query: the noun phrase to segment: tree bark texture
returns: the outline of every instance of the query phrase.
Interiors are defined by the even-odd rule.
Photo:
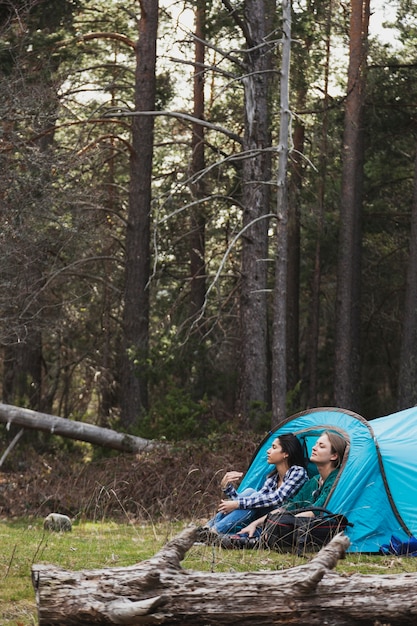
[[[411,213],[411,228],[407,274],[403,327],[401,348],[398,388],[398,409],[401,410],[417,404],[417,388],[416,384],[417,376],[417,153],[416,151],[414,177],[414,185],[412,206]]]
[[[192,132],[192,139],[191,178],[190,189],[193,200],[198,203],[190,209],[189,256],[190,264],[190,317],[195,327],[187,342],[189,358],[185,358],[185,365],[188,369],[190,377],[193,366],[195,369],[195,388],[198,397],[203,397],[206,391],[207,379],[207,365],[206,348],[204,338],[204,327],[205,319],[204,310],[206,298],[206,203],[204,199],[206,195],[206,186],[204,174],[205,168],[205,127],[196,121],[191,124]],[[206,10],[206,0],[197,0],[195,8],[195,39],[194,43],[195,63],[193,82],[193,117],[200,121],[205,119],[205,68]]]
[[[269,88],[272,50],[268,41],[270,21],[268,2],[264,0],[245,0],[245,28],[246,46],[244,63],[245,75],[243,80],[245,117],[244,154],[242,178],[243,227],[245,231],[242,237],[242,270],[240,308],[242,359],[240,391],[242,413],[255,427],[259,410],[263,413],[270,403],[269,389],[267,299],[268,217],[270,202],[271,155],[270,151],[271,143],[269,124]]]
[[[361,227],[364,137],[363,116],[365,97],[367,50],[370,0],[351,0],[349,65],[343,141],[343,158],[340,216],[339,251],[337,281],[335,368],[335,405],[360,412],[360,309],[361,287]]]
[[[283,421],[286,415],[287,373],[287,288],[288,266],[288,219],[289,215],[288,202],[288,182],[287,178],[289,146],[288,147],[290,114],[289,105],[289,82],[291,51],[291,0],[282,0],[283,22],[283,36],[280,90],[280,108],[279,157],[277,183],[277,223],[276,230],[277,246],[275,264],[275,271],[273,317],[272,361],[272,428]]]
[[[152,441],[89,424],[13,406],[0,403],[0,423],[4,423],[8,429],[13,424],[27,429],[40,431],[90,443],[112,449],[131,453],[149,450],[157,445]]]
[[[305,137],[306,133],[305,120],[300,116],[295,116],[292,122],[293,129],[291,157],[288,169],[290,175],[288,181],[288,259],[287,282],[287,323],[286,335],[287,353],[287,390],[293,393],[295,410],[299,408],[299,393],[294,394],[295,389],[300,381],[300,304],[301,226],[302,189],[304,184],[306,155],[305,154]],[[300,54],[296,64],[290,66],[292,79],[291,83],[294,94],[295,106],[296,111],[306,110],[310,85],[309,79],[312,63],[311,49],[313,41],[312,33],[307,30],[300,35],[295,33],[294,38],[302,41],[302,45],[298,47]],[[309,343],[315,339],[309,333]],[[313,306],[309,301],[309,311]],[[290,36],[292,28],[290,24],[290,31]]]
[[[321,146],[319,162],[319,173],[316,239],[313,272],[311,283],[311,301],[309,305],[307,363],[308,397],[307,406],[317,406],[319,382],[318,366],[319,356],[320,321],[321,305],[321,290],[322,278],[321,274],[322,258],[322,241],[324,234],[324,221],[326,201],[326,194],[328,162],[329,101],[330,103],[329,85],[331,54],[331,41],[333,17],[333,1],[330,0],[324,8],[325,16],[325,46],[326,52],[324,72],[323,105],[323,118],[321,130]]]
[[[124,342],[121,405],[121,417],[123,425],[127,427],[134,425],[147,408],[148,399],[147,390],[147,378],[149,335],[149,297],[150,253],[151,191],[153,155],[153,142],[154,116],[132,116],[132,150],[130,168],[129,208],[127,221],[125,263],[125,295],[123,320],[124,332]],[[155,107],[156,73],[156,45],[158,21],[158,2],[154,0],[140,0],[141,14],[139,22],[139,37],[136,46],[135,97],[135,111],[153,111]]]
[[[36,596],[40,626],[63,626],[126,624],[132,625],[171,624],[211,626],[217,625],[262,626],[290,624],[316,626],[375,626],[379,623],[394,626],[413,626],[417,621],[416,574],[349,576],[338,575],[331,571],[343,555],[350,542],[346,536],[338,535],[308,563],[285,571],[273,571],[214,573],[182,570],[180,562],[194,541],[195,529],[190,527],[184,530],[151,559],[130,567],[71,572],[48,565],[33,565],[32,578]]]
[[[300,379],[299,356],[300,302],[300,255],[301,247],[300,224],[300,195],[302,184],[303,172],[301,163],[304,147],[305,126],[301,121],[297,120],[294,123],[293,143],[294,151],[290,196],[288,211],[288,259],[287,282],[287,312],[286,331],[287,361],[286,365],[287,373],[287,388],[290,392],[295,389]],[[303,109],[298,102],[297,110]],[[299,93],[300,101],[303,95]]]
[[[204,305],[206,290],[205,243],[205,216],[204,203],[192,208],[190,216],[191,231],[190,236],[190,270],[191,274],[190,291],[191,299],[190,313],[193,318],[200,313]],[[205,100],[204,96],[205,78],[204,64],[205,60],[205,44],[206,30],[205,26],[206,16],[206,0],[198,0],[195,9],[195,66],[193,82],[194,109],[193,116],[199,120],[203,120],[205,116]],[[194,201],[205,198],[205,183],[203,173],[205,169],[205,128],[195,121],[192,125],[192,153],[191,172],[193,180],[190,186]]]

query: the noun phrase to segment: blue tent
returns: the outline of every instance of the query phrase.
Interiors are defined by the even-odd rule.
[[[247,487],[260,488],[272,467],[266,463],[266,452],[275,438],[281,434],[292,432],[297,435],[305,447],[308,456],[317,438],[326,429],[342,434],[348,442],[346,453],[337,479],[326,506],[332,512],[345,514],[354,525],[346,531],[351,541],[350,552],[378,553],[381,546],[390,542],[392,534],[405,543],[417,530],[417,407],[369,421],[352,412],[336,408],[319,408],[306,411],[290,417],[274,431],[269,433],[259,447],[239,487],[239,492]]]

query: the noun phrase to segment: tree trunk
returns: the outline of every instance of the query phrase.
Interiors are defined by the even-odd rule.
[[[4,369],[3,380],[3,402],[17,405],[22,404],[36,410],[42,409],[42,347],[41,332],[37,329],[35,324],[28,323],[28,335],[22,342],[17,341],[4,347],[4,358],[3,365]]]
[[[287,391],[294,391],[300,379],[299,356],[299,334],[300,322],[299,317],[300,305],[300,195],[303,175],[301,162],[304,148],[305,125],[297,118],[294,122],[293,144],[294,148],[293,166],[291,180],[292,184],[290,194],[288,222],[288,260],[287,283],[287,327],[286,331],[287,339]],[[297,109],[301,110],[305,107],[301,105],[302,94],[298,94],[300,98],[297,104]],[[294,411],[298,410],[296,405]]]
[[[243,175],[242,187],[243,191],[243,227],[245,231],[242,238],[242,270],[240,308],[241,336],[241,360],[240,403],[243,416],[254,427],[269,405],[268,360],[267,295],[268,219],[270,200],[271,155],[270,151],[271,141],[269,129],[269,89],[271,62],[271,50],[267,42],[270,31],[269,3],[265,0],[245,0],[245,17],[246,37],[244,93],[245,121]]]
[[[130,168],[129,209],[127,223],[125,263],[125,295],[123,320],[124,324],[124,342],[121,405],[121,422],[127,428],[134,426],[148,406],[147,381],[149,330],[149,299],[150,249],[151,185],[152,176],[154,116],[132,116],[132,149]],[[135,111],[151,111],[155,109],[156,69],[156,44],[158,20],[158,2],[154,0],[140,0],[141,14],[139,22],[139,37],[136,47],[135,98]]]
[[[218,625],[263,626],[286,624],[305,626],[374,626],[380,623],[388,623],[392,626],[414,626],[417,618],[417,606],[414,600],[417,574],[360,576],[354,575],[347,577],[331,572],[349,544],[347,536],[339,535],[308,563],[285,571],[214,573],[182,570],[180,562],[194,541],[195,528],[188,528],[170,542],[151,559],[130,567],[74,572],[63,570],[50,565],[33,565],[32,578],[36,596],[40,626],[94,624],[99,625],[122,624],[136,625],[147,624],[173,624],[196,626]]]
[[[198,320],[193,333],[189,340],[188,352],[190,356],[187,366],[190,370],[193,365],[195,369],[195,384],[196,396],[199,400],[204,396],[206,385],[206,358],[203,340],[204,315],[202,316],[206,295],[206,284],[205,235],[206,223],[205,206],[202,200],[205,196],[205,179],[203,175],[205,168],[205,128],[199,122],[192,122],[192,153],[191,172],[193,180],[190,186],[194,201],[202,201],[191,208],[190,219],[189,253],[190,263],[190,317],[193,322]],[[193,86],[194,104],[193,117],[199,120],[203,120],[205,116],[205,100],[204,96],[205,84],[205,46],[204,41],[206,37],[206,0],[198,0],[195,9],[195,62]]]
[[[275,273],[273,319],[272,372],[272,427],[283,421],[286,415],[287,370],[286,351],[286,344],[287,286],[288,248],[288,185],[287,180],[289,124],[290,120],[289,99],[289,84],[291,41],[291,0],[282,0],[283,16],[283,37],[281,71],[280,120],[279,145],[279,159],[277,183],[277,247],[275,267]]]
[[[201,204],[191,210],[190,262],[191,276],[190,290],[191,294],[191,313],[193,317],[199,313],[203,307],[206,293],[205,282],[205,213]],[[198,0],[195,10],[195,63],[193,83],[194,106],[193,117],[199,120],[203,120],[205,115],[205,100],[204,96],[205,76],[204,64],[205,60],[205,26],[206,0]],[[204,126],[195,121],[192,125],[192,155],[191,172],[194,179],[191,185],[193,200],[201,200],[205,195],[205,184],[203,174],[205,167]]]
[[[417,388],[416,384],[417,376],[417,152],[415,159],[414,188],[411,215],[411,228],[405,302],[401,349],[398,388],[398,409],[400,410],[417,404]]]
[[[43,307],[45,296],[42,289],[47,280],[43,267],[46,262],[47,253],[35,247],[32,253],[27,249],[28,258],[23,267],[23,276],[20,284],[23,293],[26,288],[25,311],[19,310],[19,325],[23,331],[21,336],[16,336],[15,342],[6,344],[4,355],[3,401],[7,403],[22,404],[34,410],[45,410],[42,393],[42,373],[43,351],[41,325],[46,323]],[[39,118],[42,124],[36,146],[45,159],[48,151],[53,149],[55,123],[58,117],[59,101],[56,82],[61,62],[60,54],[49,55],[47,43],[41,37],[56,32],[60,25],[59,11],[44,11],[39,21],[35,18],[34,23],[27,4],[19,19],[26,24],[27,29],[33,28],[33,32],[26,31],[28,38],[26,47],[32,36],[39,41],[31,45],[33,56],[25,70],[31,82],[38,85],[40,93],[49,95],[43,106]],[[69,24],[73,18],[71,3],[63,1],[64,11],[68,11]],[[43,172],[43,176],[46,180],[39,181],[40,189],[48,186],[50,174]],[[43,200],[41,192],[36,201],[36,210],[42,207]],[[28,159],[23,168],[30,168],[34,165]],[[25,231],[23,222],[18,230]],[[37,293],[33,292],[34,286],[37,286]],[[18,68],[19,74],[24,68]],[[15,258],[20,259],[16,251]],[[37,106],[34,101],[33,108]],[[39,172],[34,175],[39,177]]]
[[[299,352],[300,336],[300,266],[301,244],[300,224],[303,182],[305,173],[303,165],[307,159],[304,153],[305,131],[305,123],[301,116],[296,115],[293,120],[293,146],[289,171],[288,240],[287,302],[287,389],[291,398],[291,402],[287,404],[287,411],[291,413],[299,410],[300,406],[300,358]],[[308,78],[311,73],[311,49],[313,38],[311,31],[302,29],[300,34],[294,33],[294,39],[302,41],[302,45],[297,46],[297,61],[292,66],[292,88],[295,93],[296,108],[297,112],[306,110],[310,82]],[[310,15],[311,7],[310,2],[306,10]],[[305,18],[300,18],[303,25]]]
[[[322,244],[325,209],[325,195],[327,175],[329,115],[329,85],[331,50],[331,42],[333,7],[332,0],[329,0],[326,12],[326,21],[325,44],[326,50],[324,74],[323,101],[323,119],[321,131],[321,145],[319,165],[319,181],[318,196],[316,241],[311,289],[311,301],[309,307],[307,355],[307,375],[308,385],[307,406],[317,406],[318,390],[319,386],[318,365],[318,358],[320,327],[320,304],[321,282]]]
[[[334,391],[335,405],[355,411],[360,411],[360,309],[361,257],[361,225],[363,162],[363,113],[365,98],[367,47],[370,6],[370,0],[352,0],[351,4],[349,61],[343,144],[343,161],[337,287],[335,361],[335,376]]]
[[[39,430],[44,432],[90,443],[104,447],[130,453],[134,453],[150,449],[158,445],[151,441],[93,425],[38,412],[5,404],[0,404],[0,423],[5,423],[8,429],[12,425],[17,425],[32,430]]]

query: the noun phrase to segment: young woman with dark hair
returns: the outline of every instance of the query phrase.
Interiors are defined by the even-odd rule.
[[[295,496],[291,497],[284,505],[279,507],[275,512],[282,512],[300,509],[318,507],[325,507],[327,501],[339,472],[347,447],[347,442],[342,436],[331,431],[324,431],[313,446],[309,460],[317,466],[318,474],[307,481]],[[244,527],[236,535],[244,536],[248,539],[260,536],[266,515],[264,514]],[[315,517],[314,509],[296,514],[297,517]],[[244,547],[243,542],[239,541],[240,547]]]
[[[243,473],[234,471],[227,472],[220,483],[226,498],[222,499],[218,507],[218,513],[202,528],[198,529],[197,536],[197,541],[206,541],[218,534],[223,534],[235,532],[255,519],[282,505],[296,494],[308,479],[305,467],[306,463],[300,441],[294,434],[288,433],[276,438],[267,452],[267,462],[276,468],[268,475],[264,484],[259,490],[248,488],[240,493],[236,491],[234,484],[243,477]]]

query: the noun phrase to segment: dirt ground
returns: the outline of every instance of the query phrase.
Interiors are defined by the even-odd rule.
[[[20,517],[43,517],[52,512],[67,514],[74,519],[100,520],[104,518],[138,520],[198,520],[212,517],[221,496],[219,484],[224,473],[232,469],[245,472],[259,442],[258,438],[227,435],[213,442],[201,443],[183,443],[137,455],[110,452],[100,458],[86,460],[85,453],[73,445],[40,452],[26,441],[14,450],[0,469],[0,517],[4,519]]]

